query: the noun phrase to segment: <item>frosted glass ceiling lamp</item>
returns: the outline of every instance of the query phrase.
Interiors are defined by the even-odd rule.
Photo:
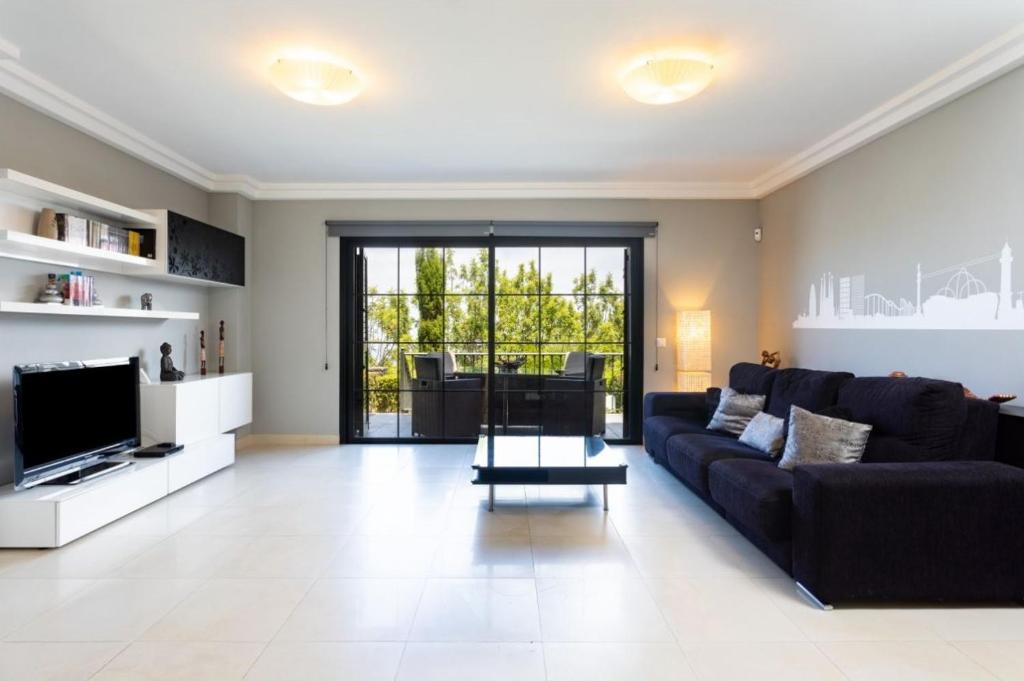
[[[627,94],[635,100],[645,104],[660,105],[679,102],[694,96],[702,91],[711,83],[713,76],[713,65],[705,56],[691,54],[666,54],[645,58],[627,69],[620,80]]]
[[[704,392],[711,384],[711,314],[709,310],[698,311],[681,311],[678,317],[677,340],[677,388],[683,392]]]
[[[270,67],[271,80],[277,88],[289,97],[308,104],[327,106],[343,104],[355,98],[362,91],[362,82],[351,68],[330,58],[321,56],[305,56],[301,57],[280,57]]]

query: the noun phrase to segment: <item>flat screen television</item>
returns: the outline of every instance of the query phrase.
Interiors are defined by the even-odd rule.
[[[140,446],[139,357],[101,360],[18,365],[13,370],[15,443],[15,487],[20,489],[43,483],[99,462],[109,456]]]

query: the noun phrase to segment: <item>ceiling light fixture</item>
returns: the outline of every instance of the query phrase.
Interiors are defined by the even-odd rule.
[[[363,84],[361,80],[351,67],[327,55],[314,54],[278,57],[270,67],[271,79],[275,86],[289,97],[305,103],[324,106],[341,104],[351,101],[361,92]]]
[[[685,100],[703,91],[711,82],[713,75],[713,63],[704,55],[685,52],[663,52],[655,55],[647,55],[632,63],[621,76],[621,84],[627,94],[635,100],[643,103],[656,105],[669,104]]]

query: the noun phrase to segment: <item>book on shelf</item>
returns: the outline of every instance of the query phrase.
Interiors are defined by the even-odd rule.
[[[147,228],[131,229],[110,225],[102,222],[64,213],[55,213],[58,240],[71,244],[93,248],[104,251],[124,254],[151,259],[155,259],[155,230]]]

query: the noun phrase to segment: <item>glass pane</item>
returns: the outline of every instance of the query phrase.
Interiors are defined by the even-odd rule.
[[[596,345],[603,343],[622,344],[625,339],[624,312],[625,308],[625,297],[621,295],[587,295],[586,300],[586,330],[588,343]]]
[[[398,249],[392,248],[367,248],[363,251],[366,262],[365,266],[367,293],[398,293]]]
[[[561,296],[553,295],[551,296],[542,296],[540,301],[541,311],[541,340],[545,342],[565,342],[582,343],[584,339],[583,296]]]
[[[559,376],[567,373],[571,375],[578,374],[582,375],[583,367],[582,357],[584,350],[584,343],[548,343],[541,346],[541,374],[548,376]]]
[[[407,310],[402,310],[403,301],[401,297],[393,295],[367,295],[366,300],[366,322],[364,332],[364,340],[368,342],[397,342],[399,338],[400,328],[407,320]]]
[[[496,292],[500,294],[523,294],[539,292],[539,274],[538,270],[539,248],[495,248],[495,268]]]
[[[471,296],[449,295],[445,297],[444,313],[445,317],[445,341],[450,342],[462,343],[471,342],[485,342],[488,336],[488,296],[473,295]]]
[[[398,392],[377,392],[367,391],[363,400],[367,411],[363,414],[364,422],[364,436],[373,438],[390,437],[396,437],[398,428]]]
[[[486,343],[475,344],[471,343],[445,344],[445,350],[453,355],[455,359],[455,373],[459,376],[470,376],[486,378],[488,363],[488,353]]]
[[[514,295],[512,296],[496,296],[495,342],[537,343],[540,339],[539,296],[528,296]]]
[[[444,331],[444,297],[435,295],[402,296],[407,302],[409,310],[408,319],[408,326],[402,333],[402,341],[418,343],[423,351],[436,351],[441,349]]]
[[[431,382],[423,389],[414,390],[402,397],[407,397],[410,407],[407,436],[422,438],[440,438],[444,437],[443,428],[443,400],[444,394],[441,390],[430,389],[434,387],[440,387],[440,382]],[[403,431],[406,425],[402,423]]]
[[[571,294],[583,290],[581,281],[584,273],[584,255],[585,249],[581,247],[545,247],[541,249],[540,260],[542,283],[542,293]]]
[[[593,248],[587,247],[586,252],[587,282],[587,291],[600,294],[621,293],[625,291],[624,279],[625,273],[625,257],[626,247],[601,247]]]
[[[537,345],[528,343],[495,343],[495,374],[506,374],[537,375],[540,364],[540,359]]]
[[[445,248],[446,264],[446,293],[469,293],[486,295],[488,286],[488,248]]]
[[[374,380],[375,375],[384,376],[385,374],[397,382],[398,370],[398,357],[397,344],[391,343],[368,343],[363,346],[364,350],[364,368],[368,375],[368,390],[398,390],[396,382],[391,388],[375,385]]]
[[[400,278],[401,292],[408,294],[438,295],[443,293],[445,289],[443,252],[441,248],[427,247],[429,248],[402,248],[400,254]]]
[[[609,439],[621,439],[627,437],[624,421],[624,394],[610,392],[605,395],[606,414],[605,433],[605,437]]]

